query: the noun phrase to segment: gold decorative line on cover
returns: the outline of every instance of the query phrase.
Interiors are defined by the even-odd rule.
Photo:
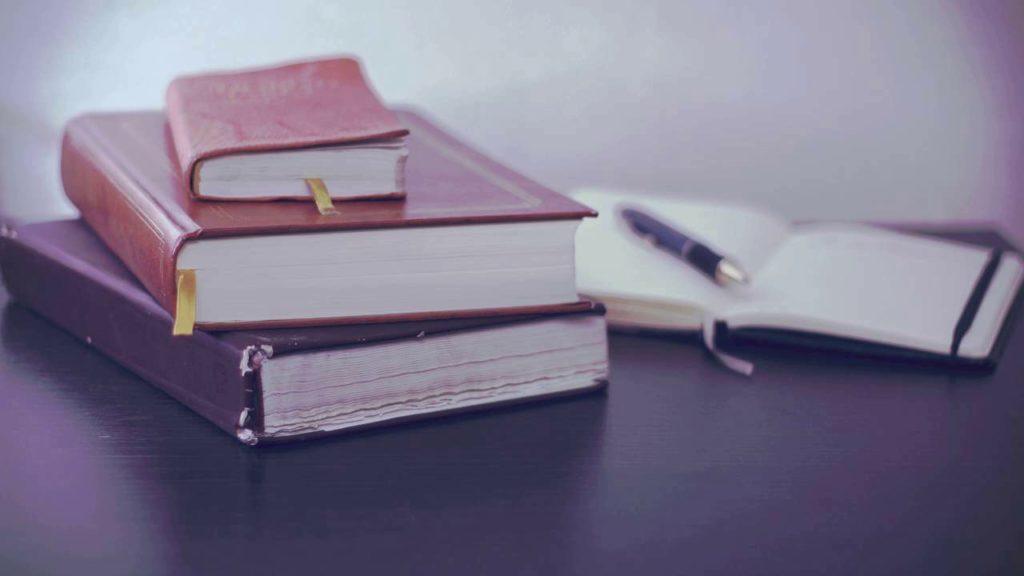
[[[513,204],[504,204],[488,207],[489,210],[501,209],[532,208],[541,205],[542,201],[524,188],[495,172],[475,159],[431,134],[431,128],[413,119],[410,124],[419,125],[420,129],[415,132],[415,138],[426,143],[436,152],[480,176],[490,183],[518,198],[521,202]],[[418,214],[425,214],[439,212],[474,212],[476,208],[464,209],[448,206],[435,208],[422,208],[414,211]]]
[[[313,196],[317,207],[321,215],[330,215],[337,214],[337,210],[335,209],[327,189],[322,179],[316,178],[306,178],[305,182]]]
[[[194,270],[178,270],[177,275],[177,296],[174,325],[171,334],[175,336],[192,335],[195,323],[196,307],[196,279]]]

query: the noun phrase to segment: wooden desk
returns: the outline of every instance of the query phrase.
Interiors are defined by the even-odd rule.
[[[313,443],[254,450],[242,446],[174,401],[0,293],[0,573],[187,573],[217,571],[225,574],[388,573],[556,574],[901,574],[1024,573],[1024,338],[1019,309],[1006,355],[994,373],[943,372],[904,365],[780,351],[745,351],[758,365],[752,381],[722,370],[690,341],[619,335],[612,338],[612,385],[605,395],[406,425]]]

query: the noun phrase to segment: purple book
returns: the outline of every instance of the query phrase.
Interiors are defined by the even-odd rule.
[[[211,333],[198,331],[192,336],[171,336],[172,319],[82,222],[71,220],[24,225],[8,231],[0,241],[0,265],[8,291],[16,299],[158,387],[248,445],[308,437],[541,398],[604,389],[608,375],[607,343],[603,309],[596,303],[586,312],[493,318],[477,318]]]

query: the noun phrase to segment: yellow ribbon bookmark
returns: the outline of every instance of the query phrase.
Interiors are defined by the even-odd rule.
[[[317,208],[321,215],[330,215],[337,214],[337,210],[335,209],[326,187],[322,179],[316,178],[307,178],[305,181],[314,198]]]
[[[194,270],[178,270],[177,275],[177,296],[175,316],[172,335],[176,336],[193,334],[196,311],[196,279]]]

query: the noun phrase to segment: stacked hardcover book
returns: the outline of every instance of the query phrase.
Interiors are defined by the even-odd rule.
[[[593,211],[487,159],[413,112],[393,112],[380,104],[352,59],[332,59],[253,71],[178,78],[168,91],[166,112],[89,114],[70,121],[64,136],[61,171],[65,190],[83,220],[22,225],[4,237],[1,260],[8,291],[17,299],[142,376],[247,444],[295,439],[440,414],[604,388],[609,370],[603,308],[576,295],[573,240],[578,223]]]

